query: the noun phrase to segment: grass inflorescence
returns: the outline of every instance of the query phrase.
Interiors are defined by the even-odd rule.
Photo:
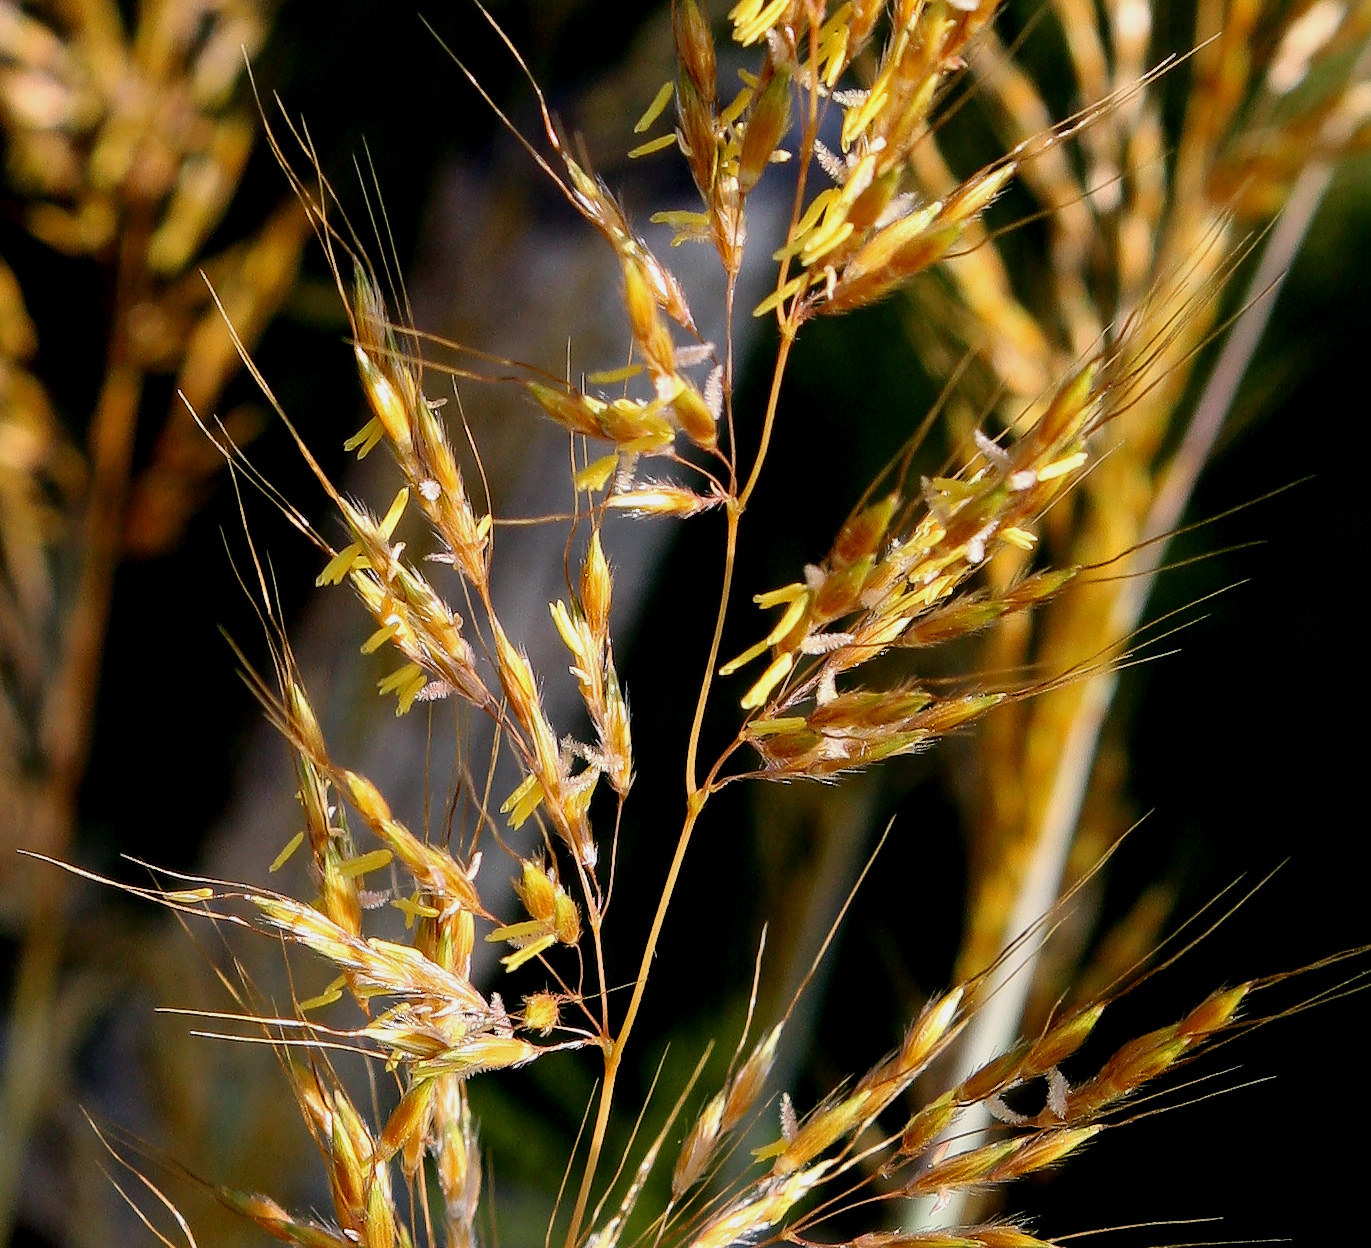
[[[1198,1057],[1290,1008],[1260,1004],[1288,975],[1220,986],[1152,1029],[1091,1047],[1100,1019],[1177,955],[1154,939],[1169,906],[1153,905],[1143,950],[1075,998],[1033,968],[1115,837],[1077,835],[1112,683],[1169,625],[1140,627],[1142,604],[1212,437],[1186,400],[1192,374],[1229,325],[1228,282],[1267,241],[1262,224],[1365,131],[1365,13],[1325,1],[1265,15],[1256,5],[1207,4],[1186,54],[1149,59],[1150,5],[1055,5],[1081,106],[1060,120],[997,33],[995,7],[970,0],[742,0],[728,13],[728,51],[696,0],[671,7],[677,70],[624,139],[634,160],[683,159],[699,202],[655,216],[676,244],[712,248],[724,275],[722,316],[706,318],[527,78],[542,132],[518,137],[554,188],[613,253],[628,354],[564,373],[439,341],[414,322],[393,255],[353,226],[303,124],[272,118],[267,134],[335,282],[369,419],[345,444],[361,458],[385,445],[402,481],[378,503],[350,498],[310,450],[217,293],[231,340],[336,512],[335,539],[274,488],[204,404],[185,398],[240,487],[261,490],[318,552],[320,590],[353,593],[372,629],[361,650],[387,658],[378,690],[402,716],[439,701],[487,722],[494,744],[484,773],[461,759],[470,819],[445,837],[405,825],[375,782],[346,764],[326,737],[284,627],[269,564],[250,541],[241,574],[267,631],[275,672],[243,676],[292,753],[303,828],[281,847],[270,872],[306,854],[316,897],[192,877],[131,891],[181,912],[264,933],[326,964],[327,987],[268,1010],[245,983],[215,1026],[272,1044],[326,1170],[331,1211],[293,1214],[270,1197],[210,1185],[218,1199],[278,1240],[308,1247],[478,1243],[487,1193],[470,1083],[574,1051],[598,1078],[550,1228],[568,1248],[841,1241],[862,1248],[1039,1248],[1053,1237],[999,1212],[998,1192],[1087,1148],[1100,1149]],[[831,780],[972,732],[981,765],[967,801],[975,851],[967,927],[953,986],[928,998],[896,1046],[802,1112],[772,1079],[801,993],[772,1017],[749,1017],[723,1080],[697,1089],[703,1063],[655,1135],[606,1157],[659,941],[683,897],[682,868],[719,792],[738,783]],[[856,502],[828,544],[779,588],[735,585],[750,506],[784,425],[784,381],[807,325],[897,299],[948,380],[943,402]],[[640,765],[632,699],[615,659],[615,548],[646,518],[721,524],[717,597],[701,588],[695,620],[708,653],[679,757],[679,804],[654,816],[673,846],[664,880],[616,879],[620,833]],[[553,723],[545,690],[566,673],[539,669],[494,588],[502,525],[466,436],[462,402],[488,385],[509,389],[567,438],[572,511],[564,527],[565,595],[546,604],[584,712],[575,725]],[[760,412],[738,400],[735,319],[767,318],[775,341]],[[970,100],[987,112],[1003,150],[961,174],[948,127]],[[1050,281],[1033,293],[1016,287],[1001,241],[1032,224],[1046,230]],[[779,182],[789,205],[780,244],[759,252],[747,231],[752,198]],[[626,886],[655,898],[645,938],[625,952],[613,900]],[[1191,84],[1177,145],[1168,153],[1159,92],[1181,74]],[[755,588],[756,643],[725,655],[725,629]],[[369,1109],[341,1073],[340,1053],[363,1054],[373,1083]],[[925,473],[922,440],[940,415],[951,430],[942,466]],[[770,294],[734,308],[747,265],[770,266]],[[734,718],[721,749],[704,729],[725,704]],[[498,946],[500,971],[479,969],[485,944]],[[483,96],[480,80],[452,47],[452,62]]]

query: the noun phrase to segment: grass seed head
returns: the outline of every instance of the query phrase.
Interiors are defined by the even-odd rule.
[[[772,1028],[756,1046],[730,1082],[721,1117],[720,1130],[724,1132],[730,1131],[748,1114],[762,1092],[773,1065],[784,1025],[781,1023]]]
[[[557,895],[560,889],[553,876],[534,860],[525,860],[522,865],[520,877],[514,881],[515,888],[529,914],[539,922],[551,924],[555,919]]]
[[[593,533],[582,568],[580,584],[581,606],[592,634],[601,645],[607,644],[609,636],[609,613],[612,585],[611,571],[603,549],[598,528]]]
[[[903,1190],[908,1196],[933,1195],[978,1185],[990,1180],[993,1173],[1023,1145],[1023,1139],[1011,1139],[992,1142],[946,1158],[933,1164],[912,1179]]]
[[[464,1079],[491,1070],[516,1068],[536,1059],[543,1052],[540,1048],[517,1037],[482,1034],[464,1039],[439,1055],[414,1063],[415,1077],[424,1078],[441,1075],[454,1075]]]
[[[957,1099],[954,1093],[947,1092],[923,1108],[910,1119],[902,1133],[897,1158],[910,1158],[920,1156],[950,1125],[957,1110]]]
[[[672,396],[670,400],[670,409],[682,430],[697,446],[707,450],[715,449],[718,442],[718,427],[716,418],[702,394],[688,379],[678,376],[672,380]]]
[[[754,1238],[779,1221],[822,1180],[829,1167],[827,1162],[816,1166],[771,1179],[706,1221],[690,1242],[690,1248],[722,1248]]]
[[[875,557],[902,500],[898,491],[894,491],[860,511],[844,524],[833,544],[829,557],[830,566],[836,570]]]
[[[468,909],[440,909],[422,904],[417,895],[411,900],[414,912],[422,909],[424,913],[415,913],[418,920],[414,940],[415,947],[436,964],[464,979],[470,979],[471,963],[475,939],[475,917]]]
[[[354,350],[364,391],[375,415],[400,454],[408,454],[412,448],[409,406],[388,375],[362,346],[356,346]]]
[[[1036,1076],[1058,1065],[1076,1052],[1092,1033],[1105,1009],[1105,1003],[1098,1002],[1073,1012],[1050,1028],[1030,1049],[1024,1064],[1028,1077]]]
[[[371,782],[354,772],[343,770],[338,776],[349,798],[377,837],[440,902],[443,908],[464,908],[477,910],[481,908],[480,898],[467,871],[445,850],[424,843],[392,817],[387,803]]]
[[[963,990],[959,987],[928,1003],[911,1028],[899,1053],[898,1068],[901,1076],[906,1076],[923,1068],[944,1042],[957,1019],[962,1005]]]
[[[1039,541],[1071,526],[1048,509],[1086,476],[1104,423],[1130,428],[1123,452],[1085,487],[1102,515],[1121,482],[1140,496],[1168,434],[1153,380],[1194,348],[1213,321],[1192,288],[1222,273],[1230,231],[1201,212],[1215,247],[1154,294],[1141,295],[1162,255],[1167,201],[1165,135],[1154,100],[1099,110],[1114,129],[1083,132],[1085,184],[1062,148],[1066,131],[1026,120],[1042,101],[1012,63],[977,76],[1014,125],[1036,132],[1005,157],[960,180],[940,165],[938,113],[950,77],[990,47],[991,4],[857,1],[739,0],[729,14],[739,44],[765,44],[759,74],[721,105],[710,25],[696,0],[674,0],[677,131],[644,145],[682,147],[705,211],[662,214],[678,237],[713,241],[734,289],[745,236],[743,205],[790,130],[792,94],[842,111],[840,154],[804,143],[833,183],[799,203],[778,260],[788,271],[757,312],[777,310],[788,344],[810,314],[843,312],[888,296],[943,260],[985,349],[1023,411],[999,411],[1006,427],[914,490],[908,464],[841,528],[824,561],[757,603],[780,610],[760,640],[718,672],[763,665],[740,702],[750,714],[739,739],[755,745],[769,777],[827,777],[919,748],[1036,687],[890,678],[872,661],[889,652],[956,641],[1052,600],[1079,571],[1034,568]],[[265,1197],[221,1196],[278,1239],[305,1245],[411,1248],[390,1184],[394,1157],[411,1183],[431,1152],[453,1248],[474,1248],[481,1162],[464,1080],[481,1072],[518,1067],[553,1049],[600,1041],[609,1088],[646,979],[666,896],[622,1028],[611,1041],[609,987],[601,978],[605,1018],[564,1045],[532,1043],[558,1029],[562,1003],[584,1005],[581,985],[527,995],[517,1016],[470,983],[476,916],[489,921],[467,866],[441,843],[412,835],[368,779],[334,765],[288,656],[281,658],[281,705],[268,704],[290,739],[321,899],[315,907],[272,894],[243,893],[256,922],[311,950],[342,974],[300,1011],[329,1007],[348,984],[367,1013],[362,1026],[331,1030],[388,1063],[404,1093],[378,1133],[357,1110],[324,1061],[286,1066],[327,1165],[339,1232],[295,1221]],[[496,716],[524,774],[502,809],[516,828],[538,813],[575,856],[598,956],[604,913],[588,810],[601,774],[624,797],[634,774],[628,708],[615,670],[609,623],[613,584],[596,519],[573,601],[550,604],[598,741],[557,740],[527,654],[495,618],[489,591],[490,516],[476,516],[413,347],[418,337],[391,322],[372,269],[356,265],[349,308],[357,367],[373,418],[349,447],[388,441],[407,483],[383,517],[336,496],[352,541],[328,562],[320,581],[349,580],[376,624],[364,652],[393,647],[402,665],[380,683],[400,704],[453,693]],[[699,339],[679,282],[636,234],[606,186],[570,154],[546,110],[547,138],[566,168],[552,176],[615,251],[637,364],[589,379],[596,388],[647,375],[651,398],[601,398],[570,387],[523,380],[528,395],[563,431],[611,443],[613,452],[575,472],[574,486],[629,514],[686,516],[728,502],[731,541],[757,475],[739,492],[733,446],[718,447],[728,359],[711,345],[676,347],[671,321]],[[1074,1088],[1057,1068],[1087,1041],[1105,1005],[1099,1001],[1057,1020],[931,1101],[909,1120],[882,1173],[910,1168],[902,1193],[938,1195],[1019,1178],[1048,1168],[1093,1138],[1117,1103],[1190,1058],[1229,1026],[1251,985],[1215,992],[1179,1022],[1131,1039]],[[798,1123],[785,1097],[781,1138],[756,1156],[773,1163],[719,1202],[694,1212],[681,1243],[723,1248],[766,1235],[849,1156],[819,1159],[872,1124],[956,1038],[977,1001],[971,988],[934,996],[897,1049]],[[1222,145],[1262,69],[1252,52],[1256,5],[1230,6],[1228,28],[1195,56],[1201,153],[1183,136],[1175,178],[1240,191],[1244,201],[1283,195],[1334,110],[1343,110],[1347,143],[1365,129],[1365,84],[1273,139]],[[1020,306],[981,218],[1016,174],[1047,206],[1056,309],[1040,318]],[[760,1040],[687,1132],[670,1181],[674,1201],[704,1181],[727,1139],[759,1102],[776,1057],[780,1024]],[[550,861],[521,860],[515,888],[530,917],[486,936],[513,945],[508,971],[582,938],[581,909],[562,883]],[[460,619],[392,539],[413,500],[465,580],[505,698],[501,707],[482,681]],[[1344,8],[1320,2],[1289,23],[1264,81],[1269,94],[1285,97],[1342,36]],[[1045,1248],[1044,1242],[1008,1224],[860,1236],[852,1248]],[[633,482],[640,456],[657,453],[698,469],[676,453],[677,434],[728,463],[730,484],[697,492],[669,482]],[[412,876],[412,893],[395,899],[413,943],[364,936],[361,878],[386,866]],[[1139,75],[1150,21],[1112,17],[1102,74]],[[944,1138],[961,1110],[988,1102],[1013,1133],[950,1156]],[[32,329],[0,262],[0,348],[30,353]],[[330,808],[331,788],[351,802],[383,847],[360,855]],[[1008,1110],[1000,1094],[1038,1077],[1048,1082],[1047,1107],[1033,1119]],[[715,771],[698,787],[691,738],[691,821],[715,786],[740,777]],[[1119,286],[1118,317],[1095,305],[1095,285]],[[595,1174],[590,1163],[568,1242],[575,1242]],[[860,53],[865,88],[837,89]],[[709,361],[715,370],[702,390],[682,372]],[[0,87],[7,100],[34,93],[11,74]],[[671,93],[667,86],[638,127],[651,130]],[[199,889],[162,893],[168,905],[205,900]],[[173,254],[176,232],[157,228],[159,254]],[[219,129],[220,159],[230,160],[236,134]],[[608,1090],[590,1156],[597,1157],[609,1108]],[[308,215],[347,252],[316,205]],[[1087,96],[1078,41],[1067,39]],[[1095,257],[1119,271],[1096,282]],[[1136,437],[1135,406],[1153,421]],[[644,1181],[666,1130],[642,1162]]]
[[[790,78],[786,68],[769,65],[770,75],[755,97],[749,113],[738,160],[738,184],[743,194],[747,194],[757,185],[780,141],[790,127]]]
[[[716,96],[716,52],[709,23],[696,0],[675,0],[672,6],[673,28],[677,55],[682,70],[703,100],[712,104]]]
[[[1201,1039],[1223,1028],[1230,1022],[1251,988],[1250,984],[1242,984],[1230,989],[1216,991],[1187,1016],[1177,1027],[1177,1034],[1182,1037]]]
[[[365,1212],[362,1228],[362,1242],[366,1248],[397,1248],[400,1242],[397,1221],[397,1214],[391,1189],[389,1168],[383,1163],[374,1166],[367,1186]]]
[[[692,77],[683,72],[678,77],[676,94],[678,126],[690,169],[700,195],[708,206],[713,198],[717,184],[719,155],[715,119],[714,101],[702,94]]]
[[[545,1037],[550,1035],[559,1023],[560,1017],[560,1008],[558,1000],[552,993],[540,992],[523,998],[523,1026],[530,1031],[536,1031]]]
[[[422,1140],[428,1132],[434,1106],[435,1084],[433,1080],[419,1080],[410,1086],[388,1118],[377,1142],[377,1156],[379,1160],[387,1160],[397,1152],[408,1149],[413,1140]]]
[[[713,1157],[721,1134],[726,1095],[718,1092],[705,1106],[682,1145],[672,1177],[671,1188],[673,1200],[678,1200],[700,1180]]]
[[[969,1233],[982,1248],[1051,1248],[1049,1242],[1028,1233],[1017,1227],[1006,1225],[977,1228]]]
[[[463,1008],[485,1014],[486,1002],[467,981],[426,958],[418,949],[377,938],[363,939],[347,931],[311,907],[284,896],[249,894],[246,899],[264,915],[269,923],[289,939],[308,948],[342,970],[353,973],[357,991],[363,995],[386,994],[403,997],[425,996],[447,1001],[454,1009]]]
[[[959,1102],[968,1104],[983,1101],[1018,1082],[1028,1061],[1030,1050],[1029,1045],[1021,1043],[1006,1053],[999,1055],[983,1065],[960,1084],[955,1091],[955,1099]]]
[[[555,934],[559,942],[571,946],[579,943],[581,932],[579,911],[576,902],[564,891],[559,891],[555,902],[554,925]]]
[[[633,782],[633,749],[628,705],[620,686],[612,655],[607,658],[605,672],[605,706],[604,725],[601,741],[609,779],[616,792],[622,796],[626,795]]]
[[[674,430],[661,412],[662,405],[656,399],[649,403],[624,399],[608,402],[583,394],[573,389],[566,390],[528,381],[524,387],[548,416],[572,432],[615,442],[636,452],[661,450],[671,446],[674,440]]]
[[[356,1248],[353,1240],[322,1227],[297,1221],[275,1201],[264,1195],[243,1193],[220,1185],[214,1185],[214,1195],[225,1207],[248,1218],[274,1238],[304,1248]]]
[[[658,313],[657,299],[644,264],[634,255],[623,256],[624,302],[633,336],[646,362],[655,374],[667,377],[674,376],[676,369],[675,353],[670,334]]]
[[[870,1089],[862,1089],[817,1110],[805,1121],[794,1138],[776,1160],[774,1169],[778,1175],[787,1175],[799,1172],[831,1145],[861,1124],[869,1114],[872,1095]]]
[[[664,483],[649,483],[642,486],[611,494],[605,501],[606,507],[639,516],[670,516],[683,518],[693,516],[718,506],[725,500],[722,496],[715,494],[702,495],[682,487]]]
[[[1028,1138],[1027,1142],[998,1166],[991,1177],[994,1182],[1010,1181],[1041,1170],[1057,1163],[1098,1134],[1104,1128],[1098,1124],[1083,1127],[1044,1131]]]

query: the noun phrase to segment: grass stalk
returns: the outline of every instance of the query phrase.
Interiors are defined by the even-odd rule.
[[[1108,635],[1124,640],[1139,627],[1168,546],[1163,537],[1178,527],[1262,338],[1281,291],[1335,172],[1332,162],[1319,159],[1303,169],[1263,249],[1245,297],[1249,308],[1230,332],[1204,386],[1180,444],[1165,468],[1140,534],[1140,548],[1131,555],[1111,606]],[[1055,903],[1061,891],[1064,869],[1081,814],[1102,731],[1118,687],[1119,674],[1109,671],[1091,677],[1080,691],[1079,702],[1064,739],[1049,798],[1033,843],[1035,847],[1005,929],[1010,938],[1031,928]],[[1040,937],[1030,942],[1023,956],[994,974],[992,998],[969,1024],[958,1054],[957,1077],[963,1078],[1017,1041],[1043,948]],[[983,1104],[962,1120],[959,1130],[970,1133],[971,1148],[984,1141],[993,1119]],[[965,1192],[932,1217],[941,1226],[955,1226],[965,1217],[972,1195]],[[927,1210],[919,1210],[918,1225],[928,1226]]]

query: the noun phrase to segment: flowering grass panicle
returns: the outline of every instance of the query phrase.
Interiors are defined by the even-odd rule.
[[[246,985],[228,1025],[273,1044],[325,1167],[332,1211],[294,1215],[266,1197],[214,1186],[216,1196],[278,1240],[303,1245],[475,1244],[486,1190],[469,1082],[575,1050],[598,1070],[555,1228],[568,1248],[652,1242],[707,1248],[836,1234],[859,1248],[1033,1248],[1052,1239],[968,1204],[1093,1146],[1193,1059],[1266,1020],[1251,1007],[1286,974],[1217,989],[1178,1018],[1099,1053],[1087,1045],[1106,1011],[1171,961],[1155,950],[1083,1000],[1014,1015],[988,1058],[968,1041],[1004,1005],[1003,987],[1089,875],[1054,882],[1026,923],[1012,922],[1039,828],[1028,815],[1047,800],[1086,689],[1113,676],[1147,641],[1117,597],[1142,576],[1129,562],[1160,545],[1148,518],[1168,489],[1169,439],[1195,359],[1222,328],[1224,285],[1255,245],[1244,224],[1276,211],[1306,166],[1351,148],[1364,131],[1366,14],[1322,1],[1265,17],[1252,5],[1206,4],[1192,55],[1149,60],[1150,6],[1055,4],[1081,105],[1060,120],[996,35],[994,6],[969,0],[742,0],[728,13],[733,48],[715,48],[715,24],[695,0],[676,0],[671,15],[678,70],[635,127],[650,135],[675,97],[675,126],[628,155],[684,158],[699,204],[658,214],[677,243],[711,247],[724,274],[724,339],[705,341],[684,287],[554,117],[529,73],[544,132],[519,139],[573,210],[607,242],[618,268],[628,364],[593,359],[584,374],[466,352],[473,368],[432,360],[389,260],[369,258],[302,126],[274,122],[268,137],[330,266],[370,418],[345,444],[362,457],[385,444],[402,483],[383,513],[346,496],[306,445],[223,305],[233,342],[337,513],[345,538],[338,548],[270,484],[222,428],[214,437],[233,474],[263,491],[320,553],[319,587],[351,586],[374,630],[361,647],[393,664],[378,686],[400,715],[439,699],[489,721],[496,744],[472,825],[441,838],[407,828],[377,786],[334,756],[291,651],[265,564],[252,547],[252,592],[272,646],[274,682],[244,666],[246,681],[292,752],[304,825],[272,866],[306,848],[318,898],[194,877],[130,892],[300,947],[325,966],[329,986],[281,1011],[257,1008]],[[630,1144],[611,1179],[605,1157],[625,1063],[694,832],[721,789],[747,781],[826,779],[924,749],[982,719],[999,744],[984,773],[1003,802],[982,814],[970,931],[954,986],[928,999],[894,1048],[803,1112],[772,1083],[796,1003],[752,1032],[756,990],[727,1076],[692,1101],[703,1062],[653,1140]],[[855,505],[826,552],[754,603],[777,616],[754,646],[721,663],[746,517],[781,424],[786,367],[806,324],[896,298],[937,314],[927,332],[967,348],[945,394],[951,455],[935,475],[916,472],[916,453],[938,409]],[[612,904],[622,814],[641,764],[611,627],[615,548],[638,518],[722,513],[721,594],[703,612],[709,650],[683,752],[684,789],[664,880],[632,883],[657,898],[631,981],[615,983],[605,949],[624,940]],[[500,522],[437,389],[446,374],[470,387],[508,386],[567,438],[574,508],[565,525],[565,595],[547,603],[570,670],[538,671],[491,585],[502,558]],[[748,312],[775,325],[775,351],[762,411],[737,406],[733,302],[745,264],[772,264],[772,292]],[[1050,243],[1050,282],[1029,301],[997,246],[1026,197],[1037,199]],[[959,176],[949,135],[961,106],[977,96],[1003,140],[1001,154]],[[774,180],[791,203],[783,240],[769,257],[748,252],[749,203]],[[1167,163],[1159,90],[1181,73],[1194,82],[1176,158]],[[579,725],[554,724],[544,689],[570,675],[585,713]],[[364,1055],[374,1102],[362,1107],[330,1054]],[[715,754],[703,725],[721,701],[736,704],[729,736]],[[507,948],[491,981],[477,967],[483,943]],[[1256,22],[1269,24],[1263,62],[1245,55]],[[950,681],[932,654],[972,661]],[[523,997],[507,1006],[499,985],[515,973]],[[720,76],[748,57],[732,96]],[[502,757],[518,779],[495,792]]]

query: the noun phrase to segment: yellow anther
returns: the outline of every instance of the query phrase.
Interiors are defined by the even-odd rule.
[[[652,223],[668,225],[678,229],[708,226],[709,220],[707,214],[697,211],[675,210],[656,212],[650,219]]]
[[[579,491],[597,491],[604,488],[619,465],[619,454],[615,452],[592,461],[574,475],[574,486]]]
[[[522,941],[537,937],[547,932],[547,924],[543,920],[534,919],[495,928],[485,937],[486,943],[498,943],[502,941]]]
[[[676,133],[672,132],[644,143],[628,151],[627,155],[629,159],[635,159],[661,151],[677,143]]]
[[[372,634],[361,646],[361,653],[366,654],[373,653],[399,632],[402,627],[402,621],[396,617]]]
[[[796,731],[804,728],[808,721],[802,716],[790,716],[771,719],[763,719],[755,721],[747,727],[747,733],[750,737],[759,738]]]
[[[635,124],[633,129],[635,133],[642,133],[649,129],[661,115],[671,98],[674,89],[672,81],[667,81],[661,87],[647,109]]]
[[[753,311],[753,317],[759,317],[777,308],[781,303],[799,293],[811,281],[811,274],[805,273],[789,281],[781,288],[774,292],[755,307]]]
[[[767,636],[766,645],[775,645],[780,643],[791,631],[803,616],[808,606],[808,594],[793,599],[776,625]]]
[[[1001,531],[1000,536],[1007,542],[1021,550],[1032,551],[1037,541],[1037,536],[1032,532],[1016,526],[1010,526]]]
[[[789,652],[777,657],[754,685],[740,701],[740,706],[745,710],[755,709],[764,703],[771,693],[789,673],[794,663],[794,656]]]
[[[382,534],[388,541],[398,524],[408,502],[409,492],[407,487],[401,487],[379,526]]]
[[[804,245],[804,237],[812,231],[827,208],[840,197],[841,191],[836,187],[830,187],[817,195],[811,202],[794,231],[788,244],[773,254],[773,259],[779,261],[799,251]]]
[[[809,591],[803,583],[795,582],[774,590],[754,595],[753,600],[758,606],[764,609],[804,599]]]
[[[827,226],[823,229],[814,233],[806,242],[800,253],[800,262],[806,266],[811,266],[818,260],[837,248],[852,235],[854,228],[850,221],[842,220],[831,228]]]
[[[357,450],[359,460],[364,458],[383,439],[385,432],[384,427],[378,418],[373,417],[354,435],[345,441],[343,445],[346,452]]]
[[[502,958],[501,962],[511,973],[527,962],[543,953],[555,943],[555,936],[547,935],[536,940],[513,953]]]
[[[427,682],[427,678],[418,664],[409,663],[378,682],[378,689],[381,694],[395,693],[397,697],[397,716],[406,713],[411,707],[415,699]]]
[[[340,584],[359,561],[361,554],[360,546],[353,544],[336,553],[316,579],[316,587],[328,584]]]
[[[720,114],[719,121],[725,125],[731,125],[743,112],[751,102],[754,95],[754,89],[750,86],[744,86],[738,93],[733,100]]]
[[[302,843],[304,839],[304,831],[299,831],[291,838],[270,865],[268,873],[274,873],[280,870],[290,859]]]
[[[1088,458],[1087,452],[1080,451],[1049,464],[1038,470],[1037,475],[1039,482],[1046,482],[1068,474],[1084,464]]]
[[[883,79],[875,85],[862,103],[847,111],[844,118],[841,134],[841,144],[844,151],[848,150],[854,141],[878,115],[888,98],[888,83]]]
[[[749,22],[743,17],[733,17],[735,25],[734,39],[743,46],[748,46],[760,40],[773,25],[784,15],[790,4],[790,0],[774,0],[757,11],[755,4],[739,5],[735,11],[742,10],[755,13]]]
[[[544,795],[542,787],[536,775],[530,774],[514,791],[501,807],[501,813],[509,815],[509,823],[516,828],[520,827],[542,802]]]
[[[356,878],[389,865],[393,858],[393,852],[387,849],[378,849],[351,859],[344,860],[340,865],[340,873],[347,878]]]
[[[342,989],[346,983],[346,976],[339,976],[319,995],[298,1003],[298,1008],[302,1013],[318,1009],[337,1002],[342,997]]]
[[[393,899],[390,904],[405,915],[407,929],[412,928],[416,918],[438,918],[441,912],[436,908],[426,905],[419,901],[420,893],[416,890],[409,898]]]
[[[732,660],[719,667],[719,675],[725,677],[733,674],[766,651],[771,643],[765,638],[750,647]]]
[[[619,368],[594,372],[587,375],[586,380],[592,384],[604,386],[614,385],[632,378],[640,374],[644,367],[640,364],[630,364]]]

